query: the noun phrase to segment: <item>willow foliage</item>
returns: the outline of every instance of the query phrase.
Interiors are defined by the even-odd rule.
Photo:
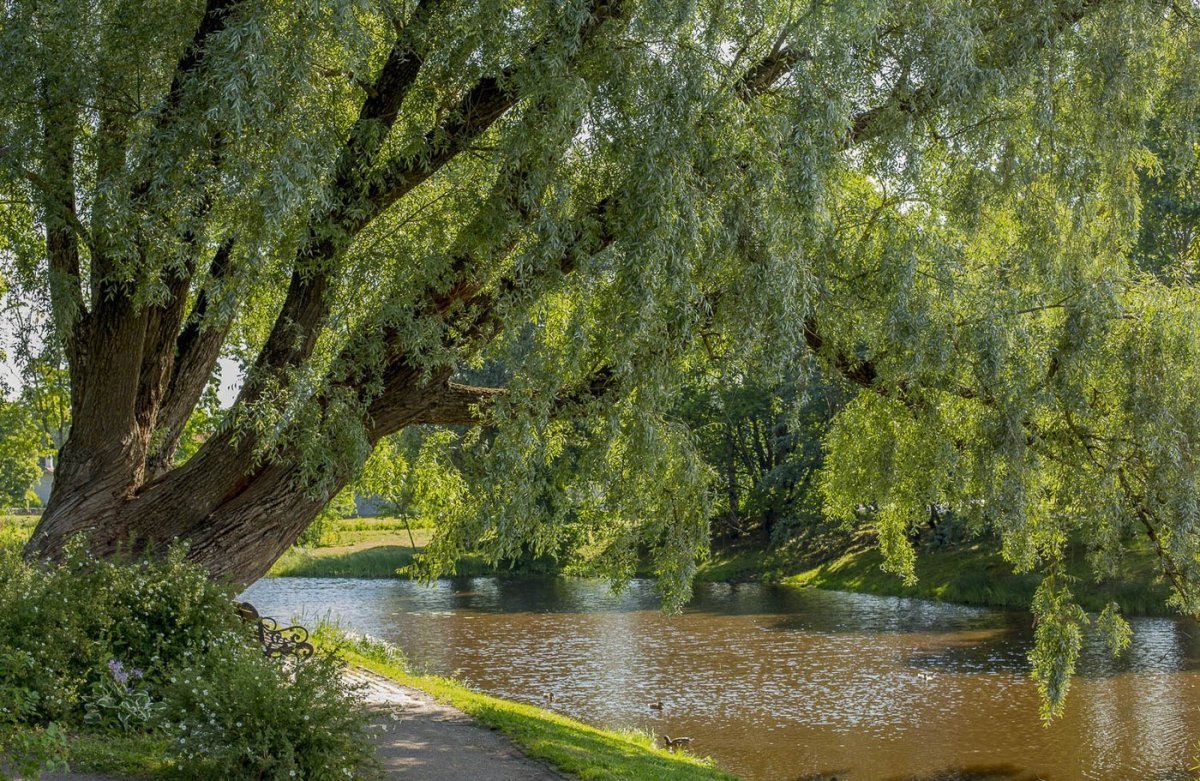
[[[679,605],[707,540],[708,473],[672,409],[687,374],[719,360],[724,374],[805,375],[817,362],[861,390],[834,423],[822,485],[830,512],[849,519],[871,515],[892,570],[914,576],[908,531],[935,504],[951,505],[999,534],[1015,568],[1045,573],[1034,668],[1052,710],[1062,705],[1083,622],[1057,567],[1073,534],[1089,541],[1098,574],[1118,569],[1130,534],[1149,535],[1184,612],[1197,613],[1200,392],[1194,191],[1200,68],[1196,5],[1140,0],[677,3],[670,0],[340,0],[336,2],[6,2],[0,6],[0,56],[7,78],[0,111],[0,258],[30,301],[47,301],[47,336],[62,343],[73,372],[75,432],[98,410],[82,339],[118,301],[111,340],[136,313],[180,310],[180,339],[139,341],[172,358],[167,375],[186,371],[189,328],[244,363],[247,381],[222,430],[191,457],[199,465],[236,451],[249,475],[281,474],[319,505],[353,478],[380,441],[409,425],[489,421],[463,435],[455,461],[416,460],[436,480],[421,501],[444,516],[429,562],[446,567],[466,547],[503,557],[523,548],[558,552],[619,580],[650,550],[668,602]],[[129,491],[154,493],[178,445],[171,384],[160,407],[129,425],[144,433]],[[500,365],[503,394],[445,382]],[[1111,612],[1102,622],[1118,647],[1125,629]],[[401,378],[424,400],[395,402]]]

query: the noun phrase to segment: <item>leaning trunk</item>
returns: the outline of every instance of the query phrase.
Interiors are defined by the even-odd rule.
[[[306,487],[300,475],[298,452],[277,452],[269,459],[261,458],[261,443],[249,432],[231,427],[210,438],[187,462],[160,475],[152,475],[145,465],[156,457],[149,447],[115,443],[138,441],[141,428],[131,416],[129,429],[122,437],[106,430],[102,439],[92,439],[92,429],[85,425],[74,427],[61,453],[61,464],[47,507],[26,549],[27,558],[58,558],[71,538],[82,533],[87,549],[97,557],[163,555],[174,545],[187,545],[186,558],[206,568],[213,578],[241,586],[254,582],[293,544],[333,496],[348,482],[352,470],[331,475],[319,495]],[[383,390],[368,406],[362,423],[369,444],[414,423],[469,423],[497,391],[449,383],[447,369],[431,378],[408,366],[387,371],[382,378]],[[103,415],[104,403],[96,409],[76,410],[77,421]]]
[[[244,444],[239,447],[228,435],[215,438],[195,460],[141,487],[113,479],[99,451],[88,451],[73,436],[65,448],[48,505],[27,547],[28,558],[58,558],[71,538],[81,534],[88,552],[98,557],[162,555],[174,544],[186,545],[188,559],[206,568],[213,577],[242,587],[262,577],[310,524],[327,501],[310,495],[296,486],[294,466],[284,463],[254,467]]]

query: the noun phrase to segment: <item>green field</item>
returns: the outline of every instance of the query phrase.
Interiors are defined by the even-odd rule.
[[[389,518],[349,518],[338,521],[334,531],[325,538],[322,545],[314,547],[295,546],[276,562],[268,574],[275,577],[317,577],[384,578],[401,576],[400,571],[413,564],[414,557],[422,552],[434,533],[429,527],[408,527],[400,520]],[[553,562],[548,560],[527,560],[494,566],[475,555],[468,555],[456,563],[454,574],[462,576],[555,574],[557,570]]]

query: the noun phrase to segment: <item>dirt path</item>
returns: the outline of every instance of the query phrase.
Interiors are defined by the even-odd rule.
[[[367,705],[381,714],[372,726],[378,748],[377,753],[388,780],[401,779],[416,781],[561,781],[565,778],[541,762],[526,756],[501,734],[479,725],[459,710],[440,703],[424,693],[361,669],[353,669],[347,674],[350,681],[365,684]]]
[[[347,674],[348,680],[365,686],[366,706],[378,714],[370,726],[386,781],[564,781],[565,777],[541,762],[526,756],[501,734],[479,725],[459,710],[437,702],[430,696],[364,670],[353,668]],[[44,781],[123,781],[109,776],[86,774],[55,774],[43,774]]]

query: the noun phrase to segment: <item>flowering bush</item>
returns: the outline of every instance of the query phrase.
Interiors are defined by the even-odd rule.
[[[319,652],[307,661],[271,661],[236,637],[230,637],[174,676],[164,695],[174,721],[168,726],[184,777],[199,779],[225,778],[282,781],[299,778],[321,781],[359,777],[371,762],[371,750],[364,739],[367,719],[356,690],[348,689],[342,678],[343,662],[334,655]]]
[[[85,701],[113,679],[108,664],[114,660],[141,671],[149,684],[161,679],[163,672],[201,653],[218,633],[241,628],[228,591],[209,581],[199,569],[183,562],[183,550],[175,550],[166,560],[125,565],[88,558],[81,544],[72,544],[61,564],[42,568],[23,561],[15,550],[0,550],[0,648],[27,654],[35,661],[26,685],[42,694],[33,721],[77,722],[83,717]]]
[[[23,778],[36,777],[36,770],[61,764],[66,744],[64,730],[83,729],[105,733],[163,735],[171,737],[174,768],[181,777],[200,779],[307,779],[313,781],[361,776],[371,757],[360,700],[343,682],[338,658],[320,653],[303,662],[265,659],[250,627],[239,619],[228,590],[209,581],[202,570],[185,562],[179,549],[164,560],[119,564],[91,559],[77,543],[59,564],[43,566],[24,562],[13,547],[0,546],[0,753]]]

